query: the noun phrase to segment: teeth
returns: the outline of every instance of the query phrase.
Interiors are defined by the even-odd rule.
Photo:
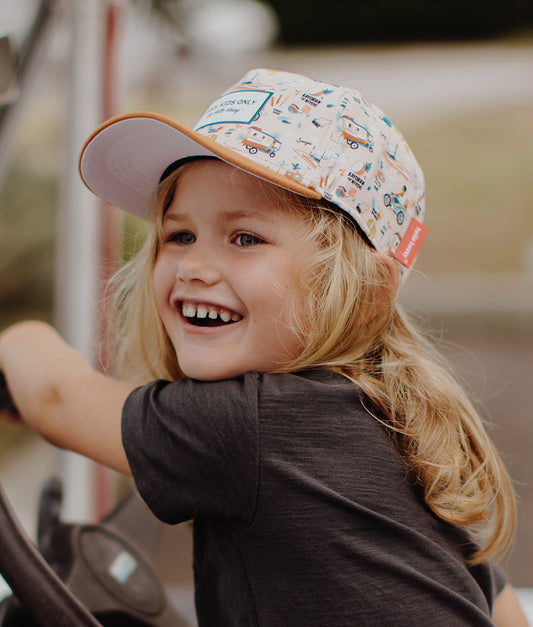
[[[182,306],[182,312],[185,317],[194,317],[196,313],[196,309],[195,308],[192,304],[188,303],[184,303]]]
[[[192,303],[183,302],[182,305],[182,315],[187,318],[192,318],[196,317],[202,319],[209,318],[214,320],[219,317],[223,322],[227,323],[231,321],[234,322],[240,321],[241,317],[238,313],[223,309],[219,309],[208,305],[200,304],[196,305]]]

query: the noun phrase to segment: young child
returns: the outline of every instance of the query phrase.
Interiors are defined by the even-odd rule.
[[[262,69],[251,71],[211,105],[193,131],[170,118],[148,112],[128,114],[112,119],[92,133],[80,157],[81,177],[95,194],[154,225],[143,249],[115,278],[117,366],[123,370],[121,381],[97,372],[49,327],[37,322],[18,323],[0,335],[0,364],[21,416],[45,438],[132,476],[154,515],[171,524],[194,518],[194,564],[199,625],[325,626],[354,625],[527,625],[513,591],[491,563],[510,545],[514,520],[513,494],[508,476],[471,403],[398,306],[397,295],[423,239],[424,187],[422,171],[401,135],[379,109],[354,90],[293,74]]]

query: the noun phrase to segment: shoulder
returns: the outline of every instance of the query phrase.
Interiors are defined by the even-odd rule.
[[[361,395],[359,388],[347,378],[335,372],[324,369],[316,369],[284,374],[265,374],[260,376],[259,384],[262,396],[275,401],[281,399],[295,397],[304,397],[306,403],[323,402],[333,398],[338,402],[345,399],[351,402],[360,401]]]
[[[324,370],[311,370],[287,375],[264,375],[261,380],[258,424],[261,432],[263,445],[286,450],[298,449],[302,453],[306,448],[319,446],[322,450],[341,457],[348,456],[351,464],[360,464],[367,458],[370,448],[377,451],[374,459],[382,454],[390,458],[391,441],[390,434],[368,400],[354,382],[335,372]]]
[[[155,403],[168,404],[173,407],[178,402],[205,407],[205,403],[220,403],[224,405],[244,402],[249,403],[281,400],[286,401],[291,398],[304,397],[308,403],[321,399],[334,398],[338,400],[346,396],[353,401],[361,396],[355,384],[343,376],[328,370],[308,370],[294,373],[274,373],[260,374],[256,372],[249,372],[237,378],[217,381],[201,381],[185,378],[176,382],[157,380],[138,388],[131,393],[127,403],[133,404],[142,400],[144,406]]]
[[[180,425],[192,431],[219,431],[226,434],[248,433],[250,437],[260,429],[279,428],[296,429],[300,423],[304,425],[336,423],[353,422],[354,413],[365,413],[358,388],[347,378],[328,370],[314,370],[296,373],[262,374],[252,372],[231,380],[205,382],[189,379],[172,382],[159,380],[134,390],[127,399],[123,411],[123,432],[132,429],[137,432],[144,425],[147,430],[152,430],[157,423],[164,431],[174,431]]]
[[[157,380],[135,389],[129,396],[124,406],[124,414],[149,412],[186,414],[191,412],[195,414],[207,412],[211,413],[216,410],[215,414],[223,414],[225,410],[231,409],[232,413],[240,406],[250,407],[257,404],[259,377],[254,372],[235,379],[207,382],[186,378],[174,382],[163,380]]]
[[[261,411],[266,412],[285,415],[289,420],[296,420],[300,417],[308,422],[314,419],[321,422],[328,418],[342,421],[347,420],[353,423],[353,415],[358,414],[368,417],[371,404],[364,396],[355,383],[342,375],[325,369],[318,369],[286,374],[266,374],[261,377],[259,392]]]

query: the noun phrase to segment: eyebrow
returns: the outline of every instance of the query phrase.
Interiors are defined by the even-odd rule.
[[[235,210],[220,210],[218,213],[222,218],[229,222],[244,218],[254,218],[269,223],[276,223],[275,219],[264,212],[256,209],[244,210],[237,209]],[[187,219],[187,214],[177,211],[168,211],[163,218],[163,222],[167,221],[179,222]]]

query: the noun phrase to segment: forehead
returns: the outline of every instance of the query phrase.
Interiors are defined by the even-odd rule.
[[[195,214],[214,211],[229,218],[252,217],[269,221],[289,217],[294,220],[297,207],[302,209],[302,200],[294,194],[258,178],[217,159],[204,159],[188,164],[176,172],[175,190],[169,204],[164,210],[164,218],[174,219],[185,213]]]
[[[176,192],[186,188],[188,193],[195,191],[209,193],[214,190],[232,194],[237,194],[243,191],[251,191],[257,194],[267,194],[273,186],[262,180],[221,160],[212,158],[197,160],[189,163],[179,170],[177,175]]]

